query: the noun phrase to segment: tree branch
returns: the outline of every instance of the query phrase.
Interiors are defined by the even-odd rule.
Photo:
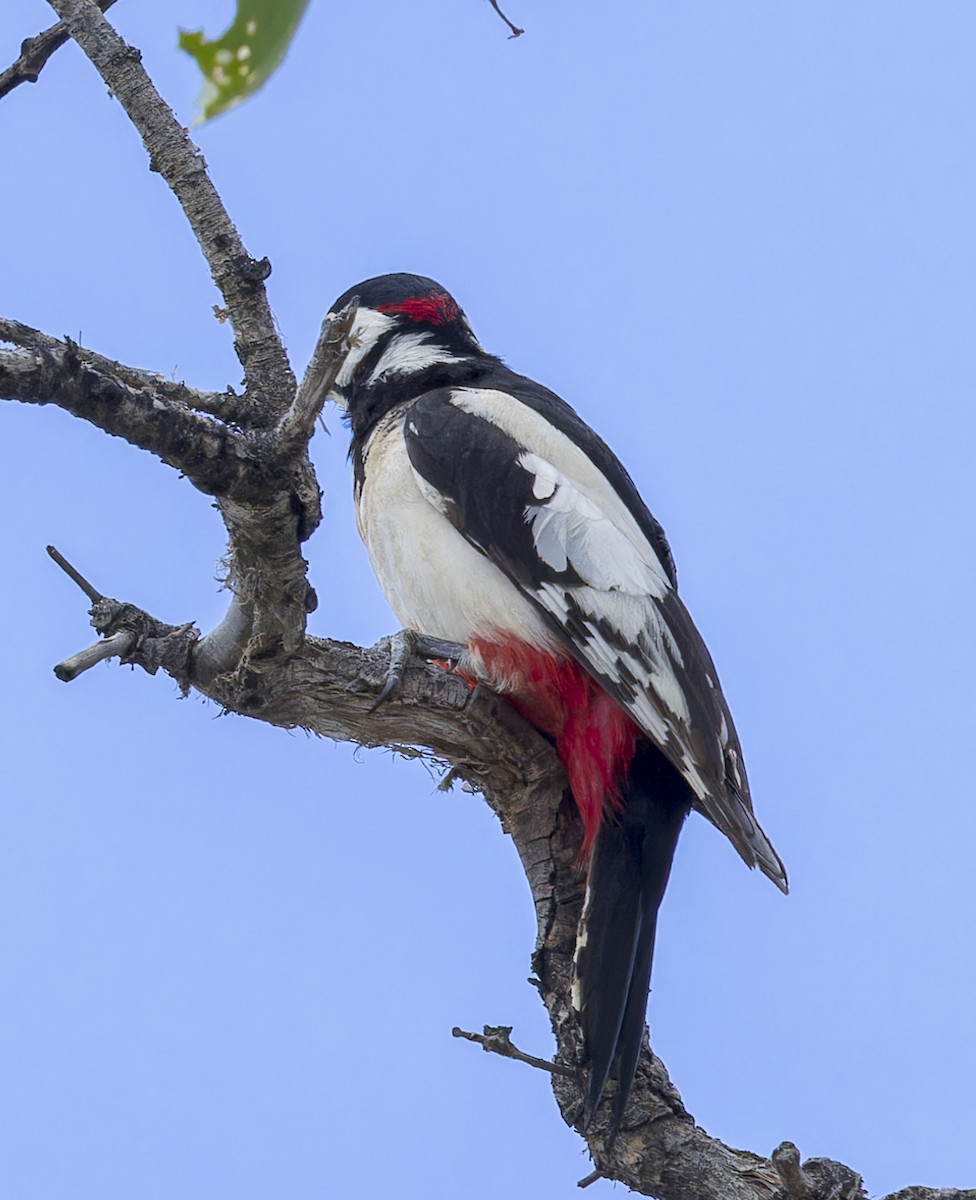
[[[114,657],[122,659],[130,652],[134,644],[134,636],[126,632],[120,631],[99,641],[55,665],[53,669],[57,678],[63,682],[70,682],[99,663]]]
[[[39,403],[55,403],[162,456],[217,499],[231,536],[231,606],[223,622],[202,640],[191,625],[167,625],[132,605],[102,598],[88,583],[95,626],[106,640],[58,664],[60,678],[71,678],[111,655],[155,673],[161,666],[185,689],[194,687],[226,709],[290,729],[299,727],[366,746],[421,746],[449,765],[453,773],[484,794],[515,842],[530,885],[539,923],[533,966],[557,1039],[553,1088],[565,1120],[578,1127],[582,1108],[580,1073],[583,1051],[577,1019],[570,1002],[573,949],[584,891],[575,864],[581,833],[574,804],[565,802],[563,772],[550,744],[517,716],[504,701],[435,666],[408,664],[396,696],[374,711],[374,702],[386,680],[388,651],[305,637],[305,616],[314,603],[301,552],[300,487],[315,488],[298,431],[308,433],[314,387],[284,419],[286,438],[272,430],[240,433],[156,390],[158,378],[10,322],[2,322],[0,333],[18,348],[0,352],[0,394]],[[807,1200],[859,1196],[860,1177],[839,1164],[813,1159],[791,1176],[791,1159],[773,1161],[727,1147],[696,1126],[662,1065],[645,1044],[623,1129],[611,1144],[599,1115],[585,1135],[599,1172],[642,1193],[672,1200],[764,1200],[791,1195],[788,1180],[803,1179]],[[344,352],[350,311],[324,330],[314,365],[320,387],[326,387]]]
[[[345,643],[307,637],[292,654],[261,663],[248,654],[236,669],[215,675],[200,669],[202,646],[188,626],[167,626],[131,605],[109,600],[94,609],[96,624],[110,637],[124,631],[134,638],[123,659],[153,673],[161,666],[184,687],[192,686],[228,710],[289,729],[299,728],[369,747],[421,746],[485,796],[515,843],[533,894],[539,933],[533,963],[539,991],[549,1011],[558,1044],[554,1063],[534,1063],[530,1056],[514,1055],[553,1071],[553,1089],[567,1123],[578,1127],[583,1102],[581,1034],[570,1003],[572,958],[584,889],[575,865],[582,832],[575,806],[566,799],[564,773],[551,745],[498,697],[480,687],[472,692],[460,677],[424,662],[408,666],[396,694],[375,712],[372,703],[385,682],[388,658],[385,648],[364,649]],[[660,1062],[645,1043],[623,1129],[611,1144],[605,1121],[598,1115],[586,1136],[598,1173],[640,1193],[669,1200],[792,1200],[784,1178],[782,1148],[779,1163],[725,1146],[696,1125]],[[804,1180],[805,1200],[851,1200],[862,1195],[860,1176],[841,1164],[814,1158],[786,1177]],[[919,1193],[900,1200],[976,1200],[968,1194]]]
[[[497,14],[508,27],[511,31],[510,35],[510,39],[514,39],[519,37],[525,32],[524,29],[517,27],[502,11],[498,4],[498,0],[490,0],[491,5]]]
[[[13,342],[17,348],[0,352],[0,396],[30,403],[53,403],[101,428],[157,455],[206,493],[215,496],[228,530],[230,546],[228,584],[234,596],[225,620],[204,640],[200,672],[212,676],[236,668],[246,654],[255,663],[292,653],[302,642],[307,615],[317,604],[306,579],[307,565],[299,549],[321,520],[320,491],[306,450],[315,415],[324,397],[304,391],[273,428],[243,431],[192,409],[176,395],[186,395],[196,407],[220,409],[222,399],[181,386],[160,385],[159,377],[109,360],[68,341],[63,342],[14,321],[0,319],[0,339]],[[354,311],[352,307],[322,328],[315,377],[328,389],[347,348],[346,340]]]
[[[267,259],[255,260],[249,256],[207,173],[203,157],[156,90],[142,66],[140,52],[127,44],[107,21],[93,0],[48,0],[74,39],[78,42],[142,136],[153,170],[159,172],[176,196],[197,239],[225,305],[235,336],[235,350],[244,369],[247,393],[239,418],[242,424],[272,423],[294,396],[295,380],[276,328],[263,284],[272,269]]]
[[[526,1053],[518,1049],[511,1041],[512,1026],[491,1026],[485,1025],[481,1034],[465,1031],[456,1026],[452,1030],[452,1036],[480,1044],[485,1052],[494,1054],[521,1062],[552,1075],[560,1075],[567,1078],[576,1078],[576,1073],[572,1069]]]
[[[919,1187],[909,1187],[890,1194],[881,1200],[976,1200],[976,1189],[946,1189]]]
[[[40,72],[54,53],[69,40],[70,35],[63,22],[59,21],[34,37],[24,40],[19,57],[10,67],[0,73],[0,100],[20,84],[27,82],[32,83],[37,82]],[[102,12],[106,11],[114,4],[116,0],[98,0],[98,5]]]
[[[241,399],[230,386],[224,393],[203,392],[178,381],[170,380],[157,373],[134,368],[104,357],[89,349],[83,349],[68,339],[61,341],[12,319],[0,317],[0,340],[28,349],[51,352],[55,356],[72,347],[94,368],[104,375],[114,377],[133,388],[146,392],[165,400],[170,400],[195,411],[209,414],[229,424],[234,425]]]
[[[313,431],[315,419],[319,415],[341,367],[347,346],[346,341],[351,330],[359,304],[354,301],[333,320],[324,319],[312,356],[292,405],[278,425],[285,445],[306,445]]]
[[[130,604],[98,598],[92,620],[108,642],[100,654],[95,646],[61,664],[62,675],[77,676],[77,666],[114,654],[153,673],[162,667],[185,689],[193,687],[224,708],[288,729],[299,728],[366,746],[418,746],[449,765],[452,772],[483,794],[516,844],[533,896],[539,928],[532,965],[557,1038],[553,1090],[567,1124],[578,1127],[582,1110],[582,1040],[571,998],[572,959],[584,888],[575,864],[582,832],[575,806],[566,799],[564,773],[551,745],[502,699],[438,667],[415,661],[407,666],[397,693],[374,712],[374,701],[387,679],[388,651],[304,636],[304,614],[308,598],[292,503],[284,493],[269,506],[219,499],[234,545],[231,610],[219,628],[202,640],[191,625],[168,625]],[[782,1148],[774,1161],[728,1147],[698,1128],[646,1040],[622,1130],[612,1142],[600,1113],[585,1134],[598,1172],[641,1193],[671,1200],[786,1200],[803,1187],[805,1200],[847,1200],[862,1195],[859,1175],[840,1164],[811,1159],[800,1168]],[[184,418],[210,422],[167,402],[157,419],[183,429]],[[272,462],[246,461],[259,479],[274,474],[273,439],[264,439]],[[934,1200],[938,1193],[917,1193],[910,1200]]]
[[[43,405],[52,403],[102,429],[156,455],[190,479],[201,490],[215,496],[236,494],[242,490],[247,454],[244,436],[170,397],[151,375],[120,366],[73,343],[39,335],[32,346],[24,345],[24,325],[0,319],[0,338],[22,342],[17,350],[0,350],[0,397]]]
[[[0,395],[37,404],[53,403],[157,455],[217,500],[230,537],[230,609],[219,627],[201,639],[192,624],[168,625],[133,605],[103,597],[75,571],[92,603],[92,622],[104,640],[59,664],[63,678],[74,678],[91,663],[115,655],[154,674],[159,668],[229,711],[367,746],[418,746],[450,765],[451,772],[482,792],[516,845],[533,897],[539,927],[532,967],[557,1040],[552,1087],[566,1122],[578,1128],[582,1111],[582,1036],[571,1000],[572,959],[584,890],[576,865],[581,838],[580,821],[553,747],[502,699],[426,662],[408,665],[395,695],[376,710],[373,702],[386,680],[388,654],[305,635],[305,617],[315,604],[300,547],[320,520],[319,491],[306,451],[318,408],[346,348],[349,313],[324,329],[303,388],[297,391],[261,285],[270,267],[249,258],[207,176],[202,160],[140,67],[138,54],[115,34],[91,0],[50,0],[143,135],[152,163],[177,195],[225,299],[246,377],[246,398],[196,392],[9,321],[0,323],[0,336],[15,347],[0,351]],[[612,1140],[602,1111],[585,1134],[598,1174],[664,1200],[840,1200],[862,1196],[860,1176],[843,1165],[816,1158],[801,1165],[795,1148],[783,1146],[772,1160],[725,1146],[697,1126],[646,1040],[621,1132]],[[908,1190],[889,1200],[973,1200],[973,1193]]]

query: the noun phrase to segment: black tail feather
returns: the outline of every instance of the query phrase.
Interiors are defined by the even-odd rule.
[[[589,867],[586,901],[576,954],[577,1001],[585,1036],[590,1075],[583,1122],[588,1125],[600,1099],[618,1050],[622,1024],[641,943],[640,829],[635,829],[625,813],[618,825],[604,825],[598,835]]]
[[[576,958],[578,1001],[586,1042],[590,1073],[583,1124],[588,1126],[611,1075],[619,1081],[611,1115],[614,1134],[619,1127],[630,1091],[642,1043],[656,929],[657,912],[665,891],[680,829],[691,805],[687,786],[655,746],[640,744],[624,792],[624,806],[618,821],[605,824],[598,835],[589,869],[586,903]]]

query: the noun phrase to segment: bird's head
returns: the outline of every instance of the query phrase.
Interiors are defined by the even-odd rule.
[[[430,278],[411,274],[389,274],[366,280],[347,290],[332,306],[329,316],[338,314],[355,298],[359,307],[349,336],[349,349],[329,397],[349,412],[355,426],[356,406],[367,403],[377,391],[413,391],[421,381],[424,387],[439,386],[440,375],[448,382],[475,359],[486,357],[457,301],[439,284]]]

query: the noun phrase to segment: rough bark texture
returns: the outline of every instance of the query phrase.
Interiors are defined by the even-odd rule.
[[[550,745],[497,697],[423,662],[408,668],[398,693],[375,712],[370,709],[385,679],[387,656],[383,645],[371,649],[305,636],[305,618],[315,605],[300,547],[320,520],[319,489],[306,450],[318,407],[343,356],[350,314],[324,327],[306,381],[299,390],[273,323],[263,285],[271,267],[247,254],[209,179],[201,156],[153,88],[134,50],[120,39],[92,0],[50,0],[65,28],[81,45],[144,138],[151,166],[165,177],[187,216],[222,295],[245,376],[245,395],[205,393],[113,361],[10,320],[0,324],[0,397],[30,403],[55,405],[154,454],[216,500],[228,530],[231,604],[223,623],[203,638],[193,626],[167,626],[135,607],[98,596],[89,586],[94,624],[102,640],[59,666],[61,678],[71,679],[108,655],[171,675],[184,689],[195,688],[229,710],[287,728],[304,728],[332,738],[434,755],[485,796],[517,846],[535,903],[539,932],[532,966],[557,1039],[555,1095],[566,1122],[576,1126],[582,1108],[580,1032],[569,1002],[571,958],[583,894],[574,862],[582,833],[574,807],[565,801],[563,771]],[[821,1200],[863,1196],[860,1177],[846,1166],[821,1159],[801,1164],[797,1149],[786,1142],[768,1158],[727,1147],[695,1124],[662,1065],[645,1046],[623,1130],[611,1146],[599,1116],[586,1135],[597,1173],[664,1200]],[[888,1200],[976,1200],[976,1192],[908,1188]],[[497,1033],[488,1048],[512,1049]]]
[[[40,73],[50,57],[69,40],[70,35],[63,23],[59,21],[34,37],[24,40],[21,47],[21,53],[15,63],[0,73],[0,99],[22,83],[36,83]],[[99,6],[104,13],[116,0],[99,0]]]

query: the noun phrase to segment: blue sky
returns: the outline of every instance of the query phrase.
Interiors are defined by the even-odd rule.
[[[757,809],[789,868],[794,893],[785,900],[697,817],[684,832],[660,928],[651,1010],[652,1038],[697,1119],[728,1143],[768,1153],[783,1138],[861,1169],[872,1194],[911,1184],[973,1185],[976,1048],[973,846],[976,842],[973,472],[976,286],[976,9],[966,1],[775,4],[756,0],[591,4],[508,0],[509,15],[528,32],[513,43],[485,0],[314,2],[283,70],[257,99],[196,136],[251,253],[272,259],[271,302],[299,370],[330,302],[355,281],[387,270],[429,273],[455,292],[485,345],[566,396],[618,451],[672,540],[683,594],[713,652],[743,740]],[[149,457],[56,411],[2,406],[3,700],[0,815],[0,1192],[20,1200],[311,1197],[566,1196],[589,1167],[539,1074],[450,1039],[452,1025],[510,1024],[524,1049],[548,1053],[548,1025],[526,978],[535,930],[513,848],[477,796],[438,793],[425,767],[228,717],[164,680],[106,666],[65,687],[50,666],[89,641],[83,598],[43,555],[53,541],[105,592],[206,628],[220,617],[221,525],[205,498]],[[41,78],[0,103],[7,183],[0,191],[0,311],[204,388],[240,381],[228,331],[210,313],[217,296],[175,202],[147,165],[139,140],[81,55],[66,47]],[[394,627],[355,534],[342,428],[313,443],[328,517],[307,550],[320,601],[311,631],[371,643]],[[177,27],[221,29],[230,6],[191,0],[147,6],[121,0],[112,13],[183,120],[189,121],[199,84],[174,47]],[[7,0],[0,24],[0,60],[51,19],[40,0]]]

